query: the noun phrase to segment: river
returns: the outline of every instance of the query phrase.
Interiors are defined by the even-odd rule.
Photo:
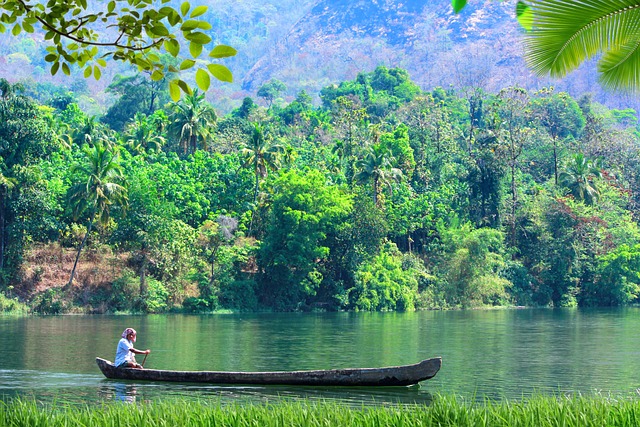
[[[14,396],[34,397],[43,402],[93,405],[112,400],[139,401],[158,401],[177,398],[239,403],[302,399],[330,401],[356,405],[427,403],[437,394],[452,394],[467,399],[516,400],[534,394],[600,394],[637,398],[640,385],[640,308],[588,310],[568,309],[532,309],[441,311],[406,313],[317,313],[106,316],[0,317],[0,396],[6,399]],[[340,388],[232,386],[113,381],[104,378],[95,364],[95,356],[113,360],[117,342],[123,329],[130,326],[138,330],[137,349],[152,349],[145,367],[159,369],[253,371],[367,367],[408,364],[436,356],[444,358],[442,368],[435,378],[410,388]]]

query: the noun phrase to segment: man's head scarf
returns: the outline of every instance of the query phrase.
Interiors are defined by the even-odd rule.
[[[128,339],[126,338],[131,334],[136,334],[136,331],[132,328],[127,328],[123,331],[122,336],[122,338]]]

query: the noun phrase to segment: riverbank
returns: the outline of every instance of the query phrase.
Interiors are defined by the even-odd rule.
[[[474,403],[450,396],[436,396],[430,405],[379,406],[354,408],[338,404],[299,401],[272,404],[230,405],[202,402],[186,404],[180,401],[130,404],[120,403],[85,408],[69,407],[43,406],[32,400],[14,400],[0,404],[0,426],[13,426],[17,425],[44,426],[88,425],[95,426],[195,426],[362,426],[475,426],[538,426],[636,426],[640,420],[640,401],[599,396],[586,397],[538,396],[519,401]]]

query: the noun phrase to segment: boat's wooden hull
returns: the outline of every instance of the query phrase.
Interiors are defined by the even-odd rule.
[[[99,368],[106,377],[112,379],[207,383],[218,384],[288,385],[313,386],[408,386],[431,378],[436,375],[441,366],[441,357],[436,357],[415,364],[395,367],[298,371],[262,372],[183,371],[177,371],[146,369],[116,368],[112,363],[104,359],[95,358]]]

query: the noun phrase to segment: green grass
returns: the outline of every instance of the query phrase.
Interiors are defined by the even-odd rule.
[[[83,408],[44,406],[32,400],[13,400],[0,404],[0,426],[27,426],[31,427],[82,426],[144,427],[169,426],[280,426],[401,426],[405,427],[418,426],[506,426],[510,427],[525,426],[543,427],[548,426],[640,426],[640,401],[629,399],[616,400],[602,397],[534,397],[519,402],[479,403],[466,402],[458,398],[437,395],[430,406],[406,406],[353,408],[334,403],[288,402],[272,404],[236,405],[222,405],[218,403],[176,401],[159,403],[135,404],[115,403]]]

